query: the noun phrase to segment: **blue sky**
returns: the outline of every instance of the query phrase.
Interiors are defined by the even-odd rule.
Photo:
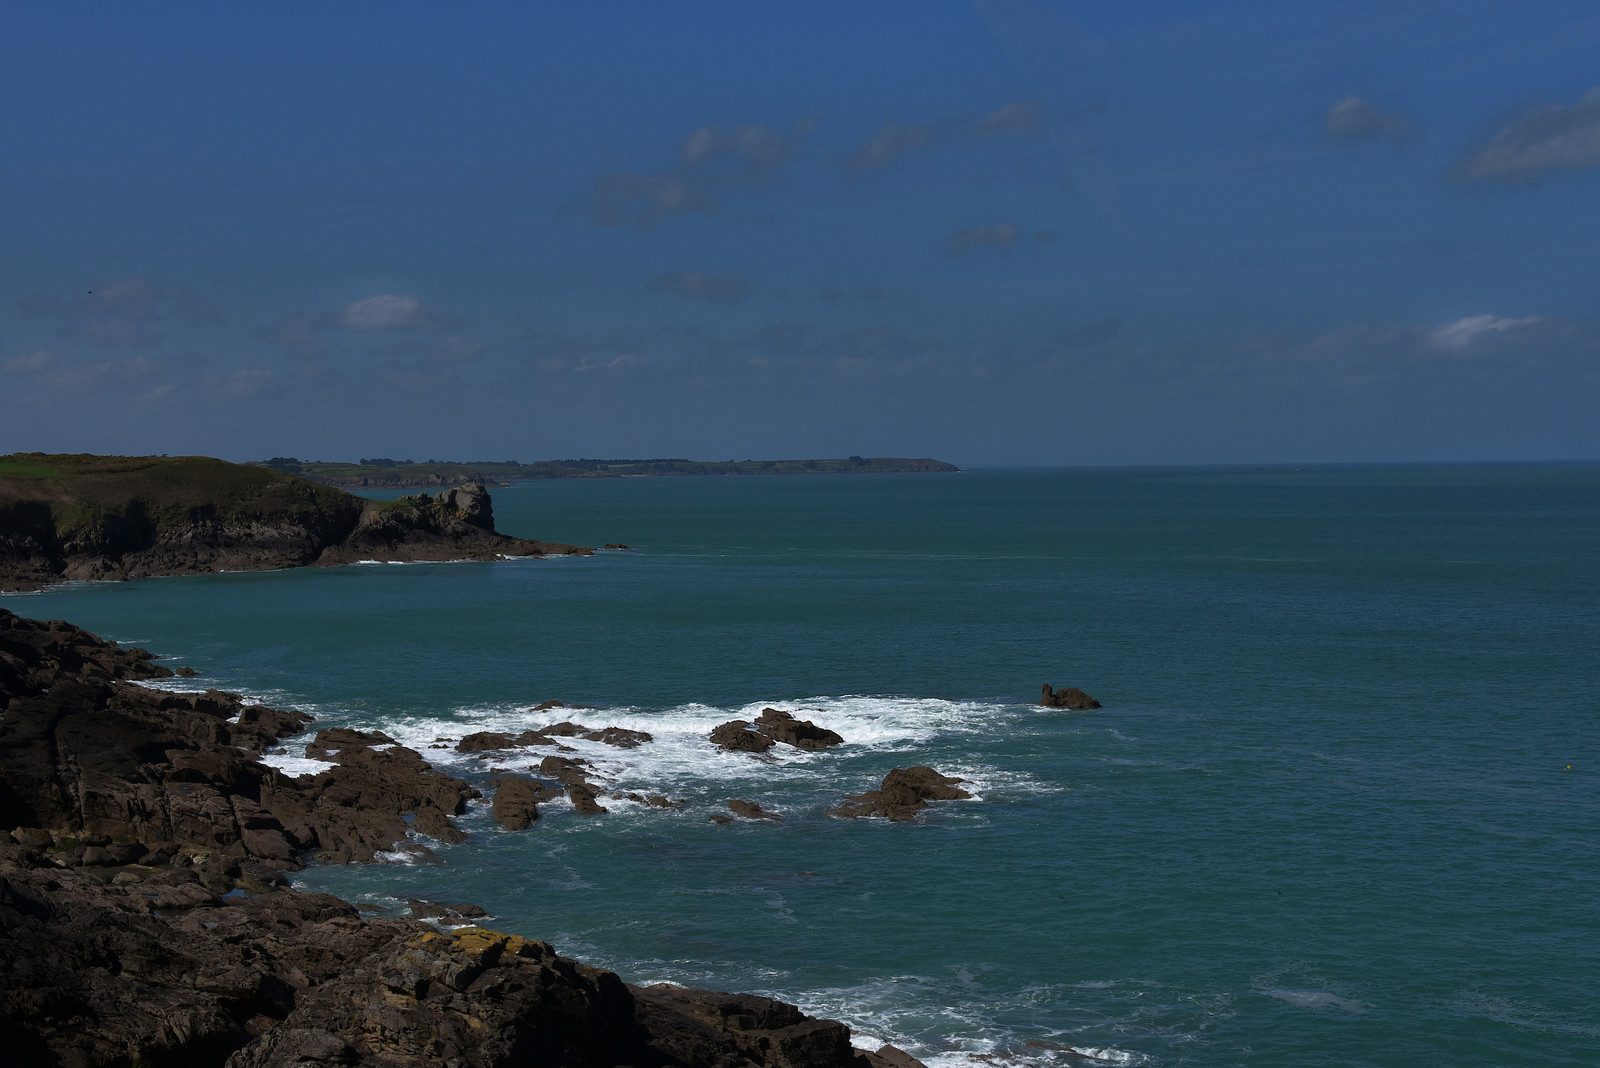
[[[438,5],[9,4],[0,24],[0,450],[429,458],[935,456],[968,465],[1600,458],[1600,8],[1587,2],[1089,3],[921,0],[917,3]]]

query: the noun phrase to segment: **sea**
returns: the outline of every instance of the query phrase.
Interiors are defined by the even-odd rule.
[[[632,546],[583,558],[343,567],[71,585],[0,602],[20,615],[63,619],[202,673],[170,685],[215,686],[316,714],[318,725],[380,730],[471,782],[534,766],[549,749],[468,757],[448,746],[469,731],[530,729],[562,719],[648,731],[654,740],[633,750],[571,739],[606,791],[666,794],[672,810],[603,797],[607,813],[586,816],[557,801],[527,831],[498,831],[482,801],[460,819],[467,841],[365,865],[309,867],[294,883],[402,916],[409,898],[479,904],[490,927],[542,939],[628,979],[762,993],[849,1023],[863,1048],[890,1041],[933,1066],[1595,1066],[1600,1048],[1600,463],[978,470],[938,475],[646,478],[528,483],[492,490],[499,530],[544,540]],[[971,799],[936,802],[910,823],[832,818],[829,808],[912,764],[966,779]],[[827,751],[776,748],[765,758],[713,748],[711,728],[771,706],[839,732],[845,743]],[[1104,705],[1086,713],[1039,707],[1041,684],[1083,687]],[[783,820],[713,822],[731,798],[756,802]],[[304,771],[303,737],[274,760]],[[588,707],[533,711],[547,699]]]

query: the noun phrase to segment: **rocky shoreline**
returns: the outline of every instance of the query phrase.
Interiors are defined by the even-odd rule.
[[[266,708],[225,692],[174,693],[147,684],[172,674],[142,650],[123,649],[62,622],[40,623],[0,610],[0,1021],[0,1035],[13,1063],[69,1065],[376,1065],[771,1066],[775,1068],[910,1068],[918,1062],[890,1046],[870,1053],[852,1048],[848,1028],[771,999],[666,986],[632,987],[613,974],[560,956],[547,943],[470,926],[445,933],[419,919],[366,918],[335,896],[294,891],[283,874],[311,863],[361,862],[397,849],[425,850],[407,831],[443,841],[460,840],[452,820],[478,792],[468,783],[433,770],[417,752],[344,730],[320,730],[307,749],[330,763],[317,775],[291,778],[259,761],[263,750],[311,726],[304,713]],[[416,901],[412,912],[467,919],[471,908]]]
[[[593,548],[512,537],[496,531],[490,495],[482,483],[470,482],[436,493],[424,492],[389,501],[371,501],[281,471],[201,457],[148,458],[16,454],[0,458],[0,592],[28,592],[67,580],[121,580],[154,576],[343,565],[364,561],[395,562],[470,560],[592,554]]]

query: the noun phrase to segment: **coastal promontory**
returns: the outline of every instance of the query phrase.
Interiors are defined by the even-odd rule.
[[[0,592],[29,591],[68,579],[117,580],[150,576],[336,565],[364,561],[472,560],[590,553],[588,548],[512,537],[496,532],[489,493],[480,482],[388,501],[371,501],[286,471],[204,457],[136,457],[23,453],[0,456]]]

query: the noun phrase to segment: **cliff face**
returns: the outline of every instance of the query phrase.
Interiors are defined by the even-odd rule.
[[[488,493],[480,483],[391,502],[371,502],[281,471],[205,458],[142,458],[17,454],[0,458],[0,591],[33,590],[62,579],[125,579],[155,575],[260,570],[378,560],[448,560],[588,552],[581,548],[513,538],[495,533]]]
[[[281,874],[312,855],[331,861],[370,859],[375,850],[422,849],[406,832],[460,841],[451,819],[475,792],[382,737],[345,730],[320,731],[310,749],[328,759],[328,771],[294,780],[258,762],[260,748],[307,727],[309,716],[249,704],[228,693],[172,694],[135,683],[169,674],[142,650],[124,650],[64,623],[30,621],[0,609],[0,1041],[11,1063],[123,1067],[144,1064],[277,1068],[363,1064],[509,1068],[520,1065],[758,1068],[919,1068],[892,1046],[867,1054],[851,1048],[849,1029],[770,998],[627,984],[614,974],[561,956],[547,943],[473,927],[446,934],[417,920],[366,918],[335,896],[294,892]]]

